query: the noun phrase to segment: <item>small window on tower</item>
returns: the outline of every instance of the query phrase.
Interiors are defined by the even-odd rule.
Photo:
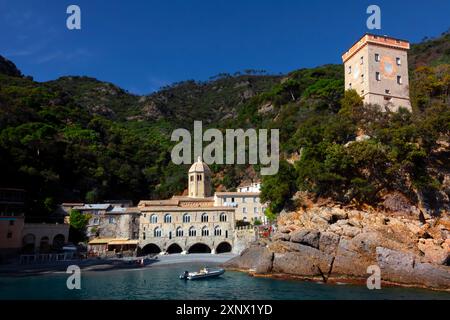
[[[402,85],[403,81],[402,82],[402,77],[401,76],[397,76],[397,83],[400,85]]]
[[[361,77],[361,83],[364,83],[364,74],[362,74]]]
[[[352,68],[350,65],[348,68],[348,74],[351,74],[352,72]]]
[[[191,182],[194,181],[194,176],[191,176],[190,179]]]
[[[380,61],[380,56],[377,52],[375,55],[375,61],[378,62]]]
[[[385,92],[386,94],[390,94],[390,90],[388,89],[386,89]]]
[[[352,83],[349,83],[349,89],[352,89]]]
[[[360,60],[361,66],[364,62],[364,57],[361,57]]]
[[[401,64],[401,58],[397,57],[396,60],[397,65],[400,66]]]
[[[377,81],[381,81],[381,76],[380,72],[376,72],[376,79]]]

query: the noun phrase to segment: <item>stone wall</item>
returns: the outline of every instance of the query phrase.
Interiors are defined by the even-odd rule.
[[[242,227],[236,228],[236,229],[234,233],[234,240],[233,253],[239,254],[246,249],[249,245],[257,240],[257,233],[253,227],[249,226],[250,227]]]
[[[139,218],[137,214],[113,214],[109,215],[107,214],[99,218],[99,224],[89,227],[91,235],[93,230],[97,231],[96,233],[98,238],[115,238],[136,239],[138,238]],[[110,220],[111,217],[114,220]]]
[[[26,238],[28,243],[29,244],[33,244],[35,249],[38,250],[40,249],[41,243],[48,239],[48,244],[52,245],[55,240],[56,236],[64,236],[64,243],[68,242],[69,230],[70,225],[66,224],[49,224],[41,223],[43,224],[35,223],[25,223],[22,234],[22,238]],[[32,242],[32,238],[34,241]]]

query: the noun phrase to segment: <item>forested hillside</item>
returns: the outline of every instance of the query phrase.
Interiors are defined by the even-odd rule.
[[[22,75],[12,62],[0,57],[0,164],[2,171],[0,186],[25,188],[28,194],[28,216],[42,216],[52,211],[56,203],[63,201],[96,201],[125,198],[135,200],[170,196],[183,191],[186,185],[186,167],[173,165],[170,160],[170,135],[173,129],[180,127],[191,128],[194,120],[202,120],[205,126],[224,128],[280,128],[283,161],[278,175],[264,179],[263,197],[270,201],[272,211],[277,212],[289,203],[289,198],[299,189],[345,202],[353,201],[376,204],[385,193],[397,189],[414,201],[421,201],[437,208],[448,199],[448,142],[450,126],[449,93],[450,81],[449,50],[449,33],[441,37],[414,45],[410,53],[411,69],[411,94],[414,110],[412,114],[405,111],[395,114],[382,113],[373,108],[362,108],[358,95],[349,91],[344,96],[343,69],[342,65],[327,65],[311,69],[302,69],[283,76],[274,76],[251,70],[233,75],[223,74],[204,82],[188,81],[172,85],[148,96],[133,95],[112,84],[85,77],[65,77],[41,84]],[[242,181],[257,178],[258,167],[213,165],[215,187],[231,189]],[[357,137],[368,136],[364,141],[352,143]]]

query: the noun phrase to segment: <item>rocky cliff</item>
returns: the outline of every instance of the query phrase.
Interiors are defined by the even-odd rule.
[[[7,59],[0,55],[0,74],[4,74],[13,77],[20,77],[23,75],[13,62]]]
[[[309,207],[280,215],[278,222],[278,230],[270,239],[262,239],[248,248],[238,257],[226,263],[224,267],[249,271],[256,275],[286,276],[327,282],[348,281],[365,282],[369,275],[366,269],[372,265],[380,266],[382,282],[386,283],[422,287],[443,290],[450,290],[450,215],[444,211],[440,216],[434,217],[422,214],[420,210],[413,206],[382,210],[369,208],[359,209],[337,205],[315,203]]]

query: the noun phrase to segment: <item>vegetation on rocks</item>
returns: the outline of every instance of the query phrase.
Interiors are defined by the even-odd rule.
[[[363,107],[355,92],[344,92],[342,65],[327,65],[315,68],[298,70],[282,76],[268,75],[263,72],[250,70],[232,75],[222,74],[205,82],[189,81],[173,84],[147,96],[136,96],[109,83],[86,77],[68,76],[49,82],[39,83],[23,76],[13,63],[1,57],[0,62],[0,165],[2,169],[1,186],[27,189],[27,217],[41,217],[53,211],[53,204],[63,201],[80,201],[91,202],[113,199],[163,198],[182,193],[186,184],[186,167],[173,165],[170,159],[171,133],[177,127],[191,128],[195,119],[203,121],[205,128],[280,128],[281,160],[279,175],[263,178],[262,198],[270,202],[270,211],[273,215],[294,204],[291,199],[295,192],[304,190],[345,203],[376,204],[389,192],[399,191],[425,208],[438,211],[448,206],[448,164],[450,119],[449,102],[450,83],[448,57],[449,34],[413,46],[410,56],[411,66],[411,94],[414,112],[382,113],[375,107]],[[212,165],[215,187],[230,190],[243,181],[258,179],[258,166],[236,166]]]

